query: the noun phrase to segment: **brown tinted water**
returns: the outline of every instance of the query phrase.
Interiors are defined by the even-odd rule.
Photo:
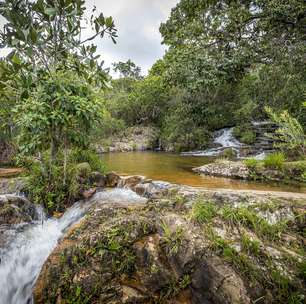
[[[237,180],[205,176],[201,176],[193,172],[192,168],[201,166],[212,161],[212,158],[206,157],[182,156],[178,154],[159,152],[129,152],[127,153],[115,153],[103,154],[102,156],[109,170],[114,171],[120,174],[129,175],[142,175],[155,180],[160,180],[180,184],[211,189],[221,188],[224,189],[251,190],[274,191],[297,192],[306,193],[306,187],[301,187],[285,185],[281,185],[276,183],[263,183]]]

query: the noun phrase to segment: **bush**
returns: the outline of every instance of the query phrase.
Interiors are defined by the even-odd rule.
[[[269,136],[277,141],[274,146],[281,149],[287,153],[288,155],[293,153],[299,154],[303,158],[306,154],[306,135],[302,125],[298,120],[290,115],[288,111],[285,111],[281,113],[276,113],[270,108],[266,106],[266,110],[271,119],[279,126],[275,133]]]
[[[63,212],[69,206],[77,200],[81,198],[81,192],[89,188],[90,186],[89,178],[92,170],[103,172],[105,170],[102,162],[99,156],[90,151],[79,149],[75,149],[68,151],[67,161],[65,165],[64,155],[61,151],[57,160],[51,164],[48,151],[43,154],[40,160],[27,161],[28,167],[27,179],[25,189],[31,201],[44,207],[49,215],[51,215],[55,212]]]
[[[246,131],[242,134],[242,135],[240,139],[242,143],[248,144],[252,144],[254,143],[256,139],[256,134],[252,131],[248,130]]]
[[[233,134],[235,137],[239,139],[242,143],[249,144],[249,145],[254,143],[256,139],[256,135],[254,131],[250,129],[252,127],[248,124],[243,125],[234,127]]]
[[[33,163],[27,176],[25,188],[29,198],[34,203],[42,205],[46,210],[49,215],[51,215],[55,212],[63,212],[65,208],[75,201],[78,198],[80,185],[79,185],[77,177],[77,169],[72,165],[67,166],[67,178],[65,182],[63,180],[63,165],[54,165],[50,166],[49,162],[37,162]]]
[[[78,148],[71,150],[69,154],[69,161],[73,163],[88,163],[93,171],[98,171],[103,174],[106,170],[105,166],[100,156],[98,155],[93,151],[89,150],[85,150]]]
[[[275,152],[277,153],[268,154],[264,160],[264,166],[267,168],[276,169],[280,170],[284,167],[284,163],[286,159],[285,160],[285,155],[281,152]]]
[[[246,159],[244,162],[247,167],[251,170],[252,170],[256,169],[257,165],[258,167],[259,161],[255,159]]]
[[[233,159],[237,157],[237,153],[236,150],[235,150],[232,148],[226,148],[220,155],[221,158],[229,159]]]

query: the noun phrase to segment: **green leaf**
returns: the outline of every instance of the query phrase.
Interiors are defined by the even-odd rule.
[[[45,14],[50,15],[48,16],[52,16],[56,15],[57,12],[55,8],[46,8],[45,10]]]
[[[37,42],[37,38],[38,36],[36,30],[33,28],[31,28],[30,31],[30,35],[32,43],[36,44],[35,43]]]
[[[19,65],[22,63],[22,62],[19,56],[15,53],[12,57],[11,60],[14,64]]]
[[[110,28],[113,27],[113,18],[112,17],[108,17],[107,19],[106,17],[105,24],[106,26]]]

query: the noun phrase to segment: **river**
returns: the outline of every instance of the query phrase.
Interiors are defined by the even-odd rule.
[[[220,188],[225,189],[250,190],[275,191],[292,192],[299,192],[306,193],[306,187],[300,187],[275,183],[244,181],[225,178],[221,178],[206,176],[201,176],[193,172],[192,168],[201,166],[213,161],[213,158],[209,156],[204,156],[182,155],[173,153],[159,152],[128,152],[126,153],[115,153],[103,154],[102,157],[108,169],[124,175],[142,175],[154,180],[158,180],[198,187],[204,187],[210,189]]]

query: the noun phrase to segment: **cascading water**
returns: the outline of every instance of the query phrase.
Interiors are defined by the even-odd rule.
[[[265,158],[266,154],[264,151],[260,151],[255,155],[250,155],[247,157],[241,157],[240,154],[240,150],[244,145],[241,143],[234,137],[233,132],[234,128],[225,128],[215,132],[215,135],[213,143],[219,147],[211,148],[203,151],[199,151],[185,152],[181,154],[183,155],[202,156],[217,156],[221,154],[226,148],[230,148],[237,152],[237,158],[254,158],[258,160],[261,160]],[[263,124],[265,123],[264,121]]]
[[[238,152],[240,147],[243,145],[233,136],[233,128],[225,128],[215,132],[214,144],[219,145],[219,147],[213,148],[208,149],[204,151],[197,151],[182,153],[182,155],[203,156],[216,156],[218,155],[227,148],[232,148]]]
[[[108,191],[100,192],[93,196],[93,198],[87,202],[79,202],[75,204],[59,219],[53,218],[46,219],[44,214],[40,220],[35,222],[28,226],[21,232],[17,233],[14,239],[7,248],[3,249],[0,253],[0,304],[28,304],[32,303],[32,290],[43,264],[57,244],[59,240],[71,225],[76,223],[82,218],[89,207],[96,203],[117,203],[121,202],[134,203],[143,203],[147,200],[139,196],[130,190],[122,189],[116,189]]]

